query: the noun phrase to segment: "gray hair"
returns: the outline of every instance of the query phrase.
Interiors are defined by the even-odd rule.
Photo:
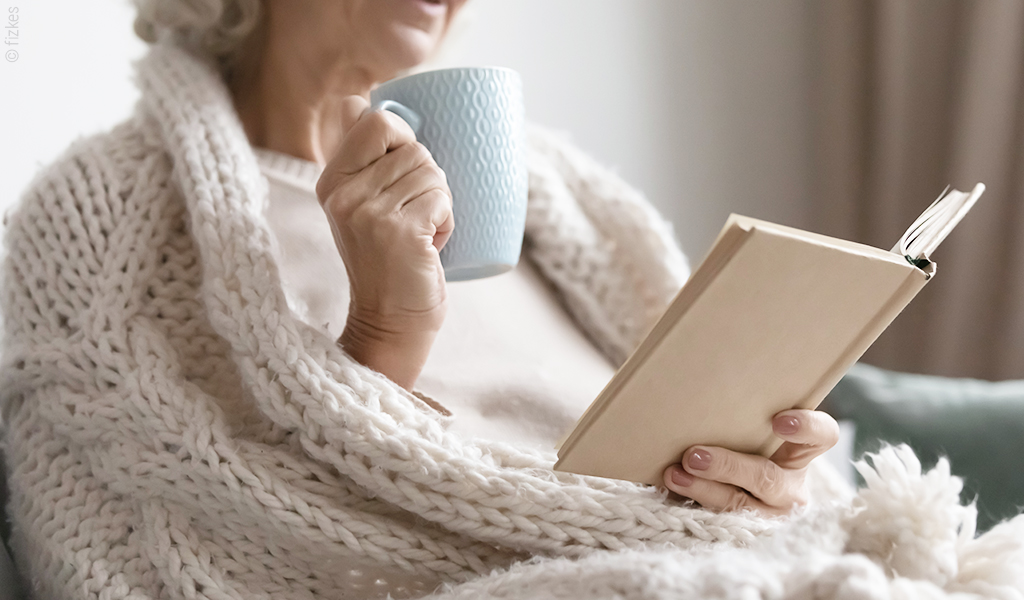
[[[195,52],[213,59],[219,64],[223,75],[228,78],[243,52],[243,45],[259,27],[263,19],[261,0],[134,0],[137,10],[134,30],[142,40],[152,43],[168,37]]]
[[[216,61],[225,80],[230,81],[234,73],[253,69],[255,57],[249,56],[260,39],[265,19],[261,0],[133,0],[137,10],[134,28],[137,35],[146,42],[153,43],[166,38],[193,51]],[[475,17],[466,6],[449,26],[450,32],[432,57],[411,71],[431,68],[448,53],[452,38],[459,37]]]

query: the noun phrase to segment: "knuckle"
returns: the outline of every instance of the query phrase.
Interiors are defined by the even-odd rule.
[[[367,224],[369,222],[375,220],[375,215],[368,203],[360,205],[349,204],[344,213],[345,221],[353,227],[357,228]]]
[[[446,172],[442,169],[435,163],[434,166],[436,170],[438,177],[443,184],[447,187],[447,176]]]
[[[347,221],[353,218],[359,205],[350,194],[341,193],[341,190],[337,190],[328,197],[323,204],[325,211],[338,220]]]
[[[334,172],[329,174],[326,170],[318,180],[314,191],[321,206],[333,214],[337,210],[345,210],[345,207],[353,203],[355,198],[360,194],[360,186],[358,182],[358,178],[348,174]]]
[[[729,452],[716,452],[709,474],[714,479],[730,482],[744,481],[742,465],[737,462]]]
[[[423,214],[425,218],[433,219],[439,216],[446,218],[451,215],[451,206],[448,196],[441,190],[437,188],[433,188],[424,191],[411,200],[406,206],[410,209],[415,207],[416,214]],[[401,210],[402,214],[406,214],[407,210]]]
[[[365,115],[364,119],[366,123],[365,125],[368,129],[370,134],[376,137],[382,136],[395,127],[388,115],[387,111],[379,110],[375,110]]]
[[[439,188],[433,188],[424,193],[424,199],[428,201],[432,204],[436,204],[440,208],[450,209],[450,205],[449,198],[445,191]]]
[[[378,111],[387,122],[390,129],[395,132],[410,136],[415,140],[415,134],[407,121],[397,114],[388,110]]]
[[[430,178],[439,184],[443,184],[446,185],[446,176],[443,170],[435,163],[432,161],[425,164],[421,167]]]
[[[381,110],[374,113],[380,117],[382,124],[382,131],[391,134],[392,139],[409,138],[415,141],[415,134],[409,124],[403,118],[396,114],[387,110]]]
[[[384,234],[388,236],[403,235],[415,230],[415,224],[404,214],[397,212],[388,212],[375,221],[375,227],[373,228],[376,232]]]
[[[321,206],[327,214],[336,219],[344,220],[350,211],[349,203],[345,202],[344,198],[336,194],[332,194],[321,202]]]
[[[758,469],[756,492],[763,500],[770,501],[776,500],[782,498],[785,494],[788,482],[785,474],[781,467],[771,461],[765,460]]]
[[[342,147],[356,147],[368,144],[373,144],[388,137],[389,132],[393,127],[384,111],[373,111],[360,118],[360,119],[350,133],[342,141]]]
[[[427,163],[433,163],[434,161],[431,152],[421,143],[417,141],[407,144],[408,152],[410,152],[412,158],[416,164]]]

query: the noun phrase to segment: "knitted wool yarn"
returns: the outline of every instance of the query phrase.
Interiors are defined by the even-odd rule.
[[[961,600],[1024,599],[1024,515],[1000,525],[974,540],[976,513],[973,506],[960,506],[961,481],[951,475],[945,459],[927,473],[908,447],[886,448],[856,466],[868,484],[851,503],[826,504],[799,514],[783,527],[745,547],[721,546],[712,551],[688,551],[666,548],[599,553],[575,560],[563,558],[537,560],[439,592],[432,600],[565,600],[583,598],[590,600],[683,600],[820,599],[869,600],[954,598]]]
[[[14,547],[39,598],[185,597],[190,598],[298,598],[416,594],[444,581],[464,581],[529,555],[580,556],[597,549],[621,549],[668,542],[683,548],[716,542],[748,543],[775,525],[747,514],[712,514],[667,501],[656,491],[625,483],[551,472],[552,457],[497,444],[469,443],[445,431],[440,415],[390,381],[354,362],[318,330],[296,319],[286,305],[261,213],[268,191],[226,90],[212,66],[170,45],[157,45],[137,67],[142,98],[133,117],[107,134],[82,141],[38,177],[8,224],[3,288],[5,321],[2,403],[11,488]],[[638,194],[551,135],[533,132],[527,253],[559,291],[573,315],[601,349],[620,362],[639,341],[688,274],[668,227]]]
[[[447,582],[440,595],[454,598],[687,597],[859,598],[938,597],[953,591],[1021,599],[1024,587],[1010,566],[1019,562],[1024,523],[1012,522],[974,540],[969,513],[957,501],[958,483],[945,472],[923,476],[912,455],[885,458],[865,475],[871,487],[851,502],[826,503],[787,524],[745,514],[714,514],[673,502],[651,489],[621,482],[554,473],[551,456],[496,443],[468,442],[444,430],[445,417],[388,380],[354,362],[318,329],[299,321],[286,304],[261,211],[268,190],[216,69],[173,46],[157,45],[138,67],[141,101],[133,118],[106,134],[79,142],[38,177],[7,225],[3,293],[5,339],[0,394],[10,486],[14,553],[37,599],[304,599],[422,595]],[[527,251],[595,344],[620,362],[645,333],[687,275],[687,267],[665,224],[635,192],[555,137],[533,131]]]

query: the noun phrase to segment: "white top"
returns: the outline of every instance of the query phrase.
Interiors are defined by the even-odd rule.
[[[477,436],[550,450],[571,427],[615,372],[611,365],[584,336],[559,303],[556,295],[527,259],[507,274],[475,281],[450,283],[448,315],[415,388],[438,401],[455,414],[449,430],[468,436]],[[276,253],[286,294],[293,309],[311,324],[322,326],[336,338],[344,328],[349,299],[348,277],[314,189],[321,170],[317,164],[268,150],[256,149],[260,167],[270,186],[268,221],[276,240]]]

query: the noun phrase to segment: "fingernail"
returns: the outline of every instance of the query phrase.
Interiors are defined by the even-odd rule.
[[[773,424],[775,432],[784,435],[789,435],[794,434],[799,430],[800,426],[799,420],[795,417],[791,416],[783,416],[774,420]]]
[[[705,470],[709,468],[711,463],[712,458],[710,452],[700,449],[693,451],[687,459],[689,467],[696,470]]]
[[[674,484],[683,487],[689,487],[694,481],[694,477],[680,468],[674,468],[671,475],[671,478]]]

